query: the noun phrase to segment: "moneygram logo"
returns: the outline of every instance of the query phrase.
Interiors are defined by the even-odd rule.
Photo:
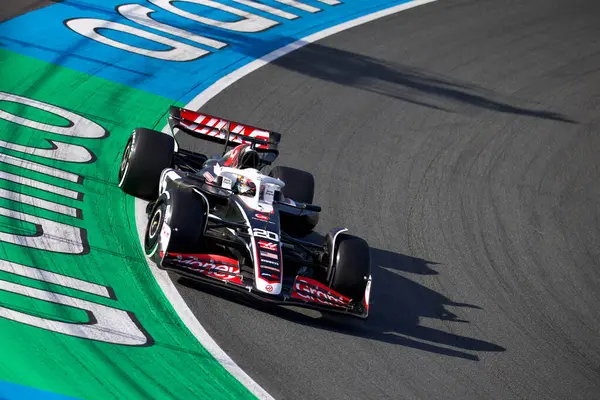
[[[208,258],[203,258],[200,256],[194,257],[178,259],[176,263],[183,265],[187,268],[216,279],[230,281],[238,284],[242,284],[241,271],[235,260],[231,260],[233,263],[219,263],[218,261]]]
[[[336,306],[346,306],[350,304],[351,299],[347,298],[341,294],[337,293],[323,285],[319,282],[308,278],[297,278],[294,284],[294,289],[292,293],[292,298],[300,298],[312,302]]]

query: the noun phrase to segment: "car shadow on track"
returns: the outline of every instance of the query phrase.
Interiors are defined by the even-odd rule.
[[[463,114],[468,114],[481,109],[507,114],[538,118],[566,123],[576,123],[570,118],[554,111],[538,109],[539,105],[509,96],[503,96],[499,93],[479,86],[408,65],[381,60],[363,55],[314,43],[302,48],[292,57],[284,57],[274,62],[277,66],[315,78],[359,89],[416,105],[442,111]]]
[[[480,360],[476,352],[497,352],[506,351],[503,347],[486,341],[456,334],[447,329],[437,329],[421,325],[420,320],[424,318],[463,323],[469,323],[452,312],[446,307],[464,307],[481,309],[477,306],[453,301],[447,297],[404,276],[405,273],[424,275],[434,275],[439,273],[433,268],[436,264],[425,260],[379,249],[371,249],[372,261],[373,289],[371,293],[371,312],[368,320],[364,321],[345,316],[327,315],[316,317],[288,308],[262,304],[233,293],[229,293],[186,278],[179,278],[178,282],[182,285],[249,306],[288,321],[342,334],[399,345],[447,356],[476,361]]]
[[[566,115],[550,110],[544,110],[539,103],[512,96],[503,95],[497,91],[445,76],[412,65],[388,61],[325,45],[298,40],[293,47],[298,49],[289,54],[271,61],[271,64],[294,73],[384,96],[415,105],[452,113],[469,114],[483,109],[501,113],[543,119],[565,123],[577,123]],[[268,41],[204,26],[199,34],[204,34],[232,45],[235,50],[252,58],[264,58],[264,49],[269,48],[277,49],[290,43],[290,38],[284,36],[274,37]]]
[[[422,318],[434,319],[452,322],[469,323],[448,309],[448,307],[482,309],[477,306],[454,301],[440,293],[406,277],[407,273],[422,275],[435,275],[439,273],[434,269],[437,264],[418,258],[378,249],[372,249],[372,264],[373,286],[371,297],[372,306],[369,320],[353,333],[364,337],[446,355],[472,360],[479,360],[478,355],[469,352],[495,352],[504,351],[504,348],[496,344],[450,332],[449,324],[444,324],[445,329],[438,329],[425,326],[420,323]],[[340,326],[340,330],[344,333],[344,327]]]

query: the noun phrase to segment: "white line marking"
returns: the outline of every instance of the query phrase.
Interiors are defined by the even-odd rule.
[[[78,199],[80,194],[79,192],[53,185],[42,182],[32,179],[6,172],[0,170],[0,179],[12,182],[19,184],[28,186],[48,192],[57,194],[62,196],[67,197],[74,199]]]
[[[66,287],[72,288],[89,293],[108,298],[110,298],[109,290],[104,286],[85,281],[79,279],[56,273],[15,263],[4,260],[0,260],[0,271],[2,271],[18,275],[32,279],[46,282]]]
[[[77,216],[77,209],[72,207],[41,199],[36,197],[26,195],[19,192],[16,192],[0,188],[0,198],[3,198],[11,200],[15,202],[29,205],[44,209],[58,213],[75,217]]]
[[[314,13],[321,11],[321,9],[293,0],[274,0],[282,4],[288,5],[289,6],[294,7],[307,12]]]
[[[75,183],[79,182],[80,178],[77,174],[65,171],[52,167],[42,164],[12,156],[4,153],[0,153],[0,162],[12,165],[58,178],[70,181]]]
[[[366,23],[387,16],[418,6],[437,1],[438,0],[417,0],[389,8],[343,23],[308,36],[274,51],[246,65],[222,78],[199,94],[189,103],[185,107],[189,109],[198,109],[214,97],[238,80],[265,65],[306,45],[340,32]],[[230,373],[260,399],[274,399],[265,390],[241,369],[217,344],[202,326],[181,296],[166,272],[160,269],[152,262],[148,260],[149,267],[161,289],[185,325],[196,337],[201,345],[207,349],[223,366]],[[136,224],[140,240],[143,248],[143,239],[145,232],[146,220],[145,209],[147,202],[136,198],[135,204]],[[166,126],[162,131],[167,132],[170,127]]]

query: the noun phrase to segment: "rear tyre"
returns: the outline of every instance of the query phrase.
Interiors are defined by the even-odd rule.
[[[286,183],[282,191],[285,197],[301,203],[312,204],[314,196],[314,191],[315,181],[313,175],[305,171],[289,167],[281,166],[277,166],[270,171],[269,176],[277,178]],[[315,212],[310,212],[304,211],[303,215],[296,215],[289,213],[281,213],[281,224],[284,231],[293,236],[304,236],[309,234],[318,224],[319,214]]]
[[[314,189],[315,183],[313,175],[308,172],[289,167],[281,166],[277,166],[270,171],[269,176],[277,178],[285,182],[285,186],[282,191],[284,196],[298,202],[312,204],[314,195]]]
[[[147,254],[154,254],[161,238],[161,234],[165,223],[169,226],[170,232],[167,252],[176,253],[193,253],[201,249],[202,245],[201,240],[204,234],[208,212],[208,205],[203,197],[188,187],[175,190],[167,191],[168,195],[163,194],[157,201],[149,217],[144,242],[144,247]]]
[[[336,246],[333,256],[333,273],[331,279],[330,287],[341,294],[351,298],[355,301],[359,301],[363,298],[368,280],[371,273],[369,246],[365,240],[351,235],[341,234],[336,242]]]
[[[171,166],[173,161],[175,143],[173,137],[164,133],[148,129],[136,128],[125,148],[122,158],[118,177],[119,185],[124,192],[133,196],[148,200],[154,200],[158,195],[158,189],[160,177],[163,170]]]

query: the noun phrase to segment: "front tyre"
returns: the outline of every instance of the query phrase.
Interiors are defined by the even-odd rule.
[[[362,300],[371,273],[370,252],[369,246],[365,240],[358,237],[345,234],[341,234],[336,243],[334,253],[330,256],[333,257],[332,273],[330,287],[336,291],[356,301]]]
[[[156,252],[185,253],[193,253],[202,248],[202,238],[205,230],[208,213],[208,204],[205,198],[190,188],[181,188],[163,193],[156,202],[149,217],[144,240],[145,253],[152,257]]]
[[[158,189],[160,177],[163,170],[171,166],[173,161],[175,144],[174,138],[168,134],[148,129],[139,128],[135,129],[124,150],[119,170],[118,178],[119,186],[126,193],[147,200],[154,200],[158,195]]]

